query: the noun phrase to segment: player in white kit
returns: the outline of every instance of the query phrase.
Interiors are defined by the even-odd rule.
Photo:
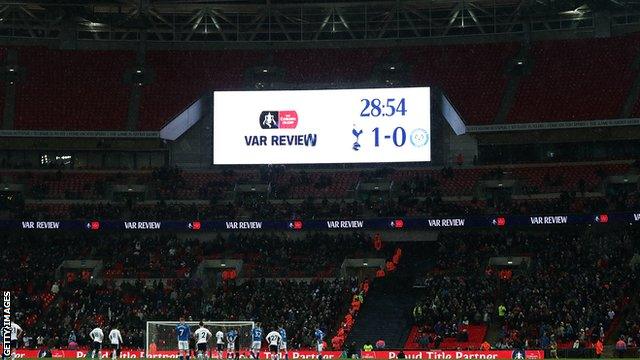
[[[100,356],[100,352],[102,347],[102,342],[104,338],[104,334],[102,329],[98,327],[96,327],[90,332],[89,336],[92,340],[92,346],[91,359],[95,358],[96,354],[97,355],[99,359]]]
[[[221,359],[223,358],[224,346],[224,333],[220,330],[216,332],[216,341],[217,359]]]
[[[195,331],[194,336],[196,340],[197,357],[198,359],[207,358],[207,346],[208,340],[212,337],[212,333],[208,329],[204,327],[204,323],[201,321],[199,324],[199,328]]]
[[[121,346],[123,341],[122,338],[121,333],[118,329],[114,327],[110,332],[108,336],[109,339],[111,344],[112,352],[112,359],[114,359],[119,358],[121,350]]]
[[[16,350],[17,350],[19,341],[18,340],[23,333],[23,331],[21,327],[14,322],[10,322],[10,337],[11,355],[11,359],[15,359],[17,356]]]
[[[267,334],[266,339],[269,345],[269,350],[273,357],[277,360],[279,360],[279,349],[282,338],[279,332],[277,331],[271,331],[271,332]]]

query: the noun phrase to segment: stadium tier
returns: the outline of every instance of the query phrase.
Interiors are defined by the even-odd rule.
[[[243,88],[243,72],[249,67],[257,65],[263,55],[252,51],[243,52],[239,51],[212,52],[194,51],[166,52],[148,52],[147,61],[151,71],[155,72],[156,79],[154,83],[143,86],[140,117],[140,130],[158,130],[161,126],[203,94],[214,89],[226,90]]]
[[[411,82],[416,85],[421,84],[432,84],[445,90],[460,112],[465,120],[472,124],[482,125],[492,123],[496,116],[502,95],[507,83],[507,76],[506,72],[507,64],[517,55],[519,44],[509,43],[503,44],[481,44],[439,47],[416,48],[408,49],[404,54],[407,61],[413,69]]]
[[[206,92],[214,90],[236,90],[247,88],[246,71],[255,68],[277,68],[285,72],[281,82],[299,86],[321,84],[360,84],[369,82],[380,61],[405,63],[410,73],[404,85],[438,87],[445,91],[457,107],[466,123],[472,125],[490,124],[494,122],[510,76],[508,72],[509,65],[518,56],[520,45],[515,43],[428,46],[399,48],[396,53],[384,48],[356,48],[260,51],[255,50],[209,51],[148,51],[144,66],[136,63],[135,52],[119,51],[69,51],[32,47],[13,48],[17,53],[17,68],[25,74],[17,81],[15,129],[80,130],[125,130],[132,88],[141,87],[138,130],[156,130]],[[532,122],[611,119],[619,117],[637,71],[633,64],[638,52],[638,38],[635,34],[608,39],[590,39],[534,42],[529,50],[530,72],[521,76],[515,94],[515,99],[506,118],[508,122]],[[127,79],[137,69],[142,69],[151,75],[139,84]]]
[[[111,130],[124,128],[128,106],[131,87],[123,82],[125,71],[135,66],[135,53],[120,51],[75,51],[53,50],[41,48],[18,48],[18,66],[25,71],[25,81],[19,81],[16,85],[16,110],[15,129],[67,130]]]
[[[637,249],[636,232],[595,233],[589,231],[545,234],[517,233],[500,238],[483,237],[472,242],[461,240],[459,235],[449,237],[438,251],[438,260],[427,274],[415,283],[422,291],[413,312],[415,322],[405,346],[415,348],[440,347],[479,347],[485,338],[487,324],[492,324],[496,332],[493,345],[499,348],[512,348],[517,341],[526,341],[531,348],[548,348],[551,341],[556,341],[559,348],[571,348],[577,339],[581,348],[590,348],[599,337],[609,338],[619,326],[621,315],[626,313],[634,296],[632,288],[638,277],[637,269],[630,264],[631,256]],[[491,258],[524,259],[529,265],[513,268],[492,264]],[[622,333],[635,337],[634,322],[631,318]],[[475,263],[467,259],[479,259]],[[503,310],[494,311],[504,306]]]
[[[618,118],[622,110],[622,107],[637,71],[633,64],[638,55],[640,40],[636,35],[628,37],[604,40],[598,39],[545,42],[533,45],[531,49],[531,73],[522,77],[513,106],[507,118],[509,122],[575,121]],[[616,71],[609,72],[604,69],[615,69]]]
[[[88,333],[95,326],[111,327],[118,323],[129,347],[143,347],[144,322],[156,318],[176,318],[188,312],[193,319],[205,318],[230,320],[254,319],[268,328],[285,325],[289,332],[290,345],[294,348],[304,346],[312,341],[312,329],[321,325],[332,334],[336,333],[343,315],[350,306],[352,294],[360,291],[356,279],[338,280],[339,268],[346,257],[391,257],[391,249],[375,250],[371,241],[358,233],[347,235],[310,235],[306,239],[289,240],[273,235],[241,236],[215,239],[210,241],[180,240],[173,236],[122,236],[100,237],[55,235],[45,238],[38,236],[16,236],[5,240],[10,251],[3,253],[6,265],[1,278],[1,288],[13,291],[17,297],[15,321],[21,323],[35,344],[39,336],[55,341],[57,347],[68,346],[68,336],[74,330],[79,346],[89,345]],[[208,259],[225,259],[230,263],[240,262],[239,274],[229,277],[223,272],[203,273],[197,269]],[[55,245],[52,252],[29,253],[29,247]],[[98,267],[74,267],[79,260],[85,263]],[[23,269],[19,277],[7,269]],[[237,307],[239,298],[245,305]]]
[[[335,215],[376,217],[512,213],[517,214],[548,213],[589,213],[601,211],[631,211],[638,202],[634,191],[607,190],[610,177],[633,177],[637,169],[632,163],[625,161],[593,164],[530,165],[494,167],[359,171],[353,170],[322,172],[292,171],[255,171],[197,172],[165,168],[147,172],[84,171],[80,170],[58,171],[4,170],[0,172],[1,183],[24,186],[15,196],[3,201],[0,214],[3,218],[66,219],[164,219],[183,220],[206,219],[228,219],[229,215],[257,219],[330,218]],[[479,199],[477,193],[485,181],[510,182],[515,191],[513,197],[498,199]],[[271,194],[233,194],[238,184],[270,184]],[[137,186],[144,186],[135,202],[123,202],[113,198],[113,192],[122,186],[127,190]],[[382,187],[388,187],[390,196],[359,192],[358,187],[366,183],[374,183]]]
[[[415,323],[401,328],[400,343],[387,342],[390,347],[405,346],[410,349],[478,349],[487,336],[495,336],[495,347],[505,349],[518,348],[518,341],[526,341],[529,348],[546,348],[552,340],[561,348],[571,347],[577,339],[582,349],[592,348],[596,338],[612,336],[618,327],[633,332],[636,319],[630,315],[621,327],[622,314],[635,314],[633,286],[638,280],[637,268],[631,265],[631,254],[638,251],[637,231],[566,230],[558,232],[517,232],[496,236],[492,234],[461,233],[444,236],[436,244],[409,245],[409,264],[394,256],[391,243],[380,253],[371,241],[358,234],[333,236],[313,235],[302,241],[280,239],[290,257],[309,258],[310,242],[317,242],[320,236],[330,245],[349,244],[339,255],[334,251],[312,251],[320,264],[348,257],[392,258],[401,265],[397,270],[387,267],[387,279],[372,279],[373,288],[354,309],[353,301],[363,289],[355,279],[337,280],[335,272],[320,274],[314,280],[295,270],[295,258],[290,273],[278,271],[289,264],[288,259],[273,255],[275,238],[257,236],[215,241],[179,240],[171,236],[110,236],[103,241],[97,236],[15,236],[5,239],[11,250],[3,255],[9,269],[21,269],[21,273],[2,271],[2,287],[17,294],[15,321],[21,323],[35,348],[40,336],[55,341],[57,347],[67,347],[72,330],[80,347],[90,344],[88,333],[96,325],[106,328],[118,325],[128,346],[143,347],[144,321],[156,318],[170,318],[189,313],[192,319],[204,318],[234,320],[250,318],[268,328],[285,325],[289,333],[289,346],[296,349],[312,342],[312,330],[320,324],[332,336],[345,336],[332,345],[374,342],[378,339],[362,338],[361,328],[384,325],[359,321],[376,309],[375,302],[398,292],[411,299],[410,308]],[[242,259],[246,261],[237,277],[201,273],[196,269],[208,258]],[[105,265],[100,268],[74,268],[70,260],[99,261]],[[27,248],[54,245],[48,253],[30,253]],[[523,262],[508,267],[495,262],[501,257]],[[401,279],[415,273],[417,279],[413,285]],[[242,254],[250,246],[253,253]],[[393,314],[402,318],[410,314]],[[633,338],[637,333],[625,332]]]

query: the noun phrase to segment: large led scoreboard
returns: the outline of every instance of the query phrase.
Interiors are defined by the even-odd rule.
[[[365,163],[431,162],[432,133],[431,126],[431,89],[427,87],[407,87],[403,88],[386,88],[314,90],[242,91],[214,91],[213,96],[213,165]]]

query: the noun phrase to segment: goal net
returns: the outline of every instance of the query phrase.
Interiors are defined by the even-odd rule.
[[[145,349],[147,357],[155,355],[169,355],[174,354],[178,351],[177,342],[176,326],[180,323],[177,321],[147,321],[146,326]],[[234,328],[238,333],[236,344],[236,350],[245,350],[249,348],[251,344],[251,331],[254,326],[254,322],[250,321],[208,321],[203,323],[207,329],[213,334],[213,338],[209,342],[209,349],[215,348],[215,336],[216,332],[221,331],[225,334],[225,351],[226,349],[226,336],[227,332]],[[195,321],[187,321],[186,324],[190,326],[192,335],[199,326],[199,322]],[[190,348],[194,349],[193,343],[190,340]]]

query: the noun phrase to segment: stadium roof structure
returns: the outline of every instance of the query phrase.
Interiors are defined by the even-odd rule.
[[[475,35],[531,34],[549,32],[596,32],[600,27],[620,32],[637,31],[640,27],[640,1],[636,0],[416,0],[360,1],[334,0],[330,2],[289,0],[191,0],[183,1],[155,0],[25,1],[0,1],[0,39],[6,43],[6,39],[51,39],[64,41],[85,40],[130,42],[134,41],[184,43],[192,42],[217,44],[276,43],[296,43],[342,41],[413,40]]]

